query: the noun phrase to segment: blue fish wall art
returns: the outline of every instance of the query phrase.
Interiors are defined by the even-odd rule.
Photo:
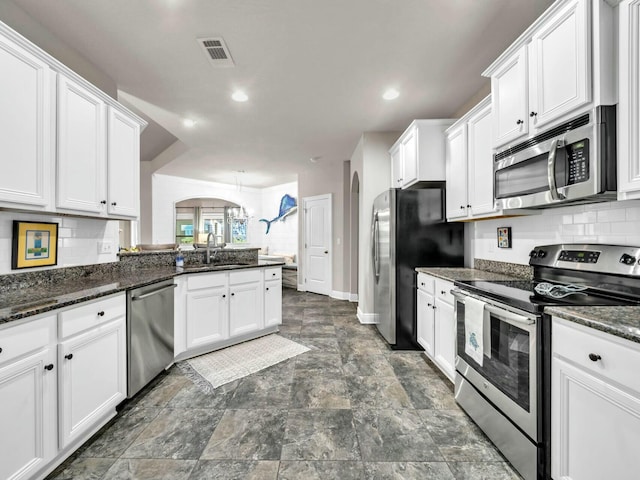
[[[266,234],[268,234],[272,223],[278,221],[283,221],[289,215],[293,213],[297,210],[297,199],[287,194],[285,194],[280,201],[280,205],[279,209],[278,216],[271,220],[263,219],[258,220],[266,223]]]

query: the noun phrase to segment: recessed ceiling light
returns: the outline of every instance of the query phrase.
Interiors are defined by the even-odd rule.
[[[383,99],[388,100],[392,100],[397,98],[401,94],[395,89],[391,88],[391,89],[386,90],[383,95]]]
[[[237,102],[246,102],[249,98],[246,93],[245,93],[241,91],[237,91],[232,94],[232,99]]]
[[[187,128],[193,128],[196,124],[197,123],[195,120],[191,119],[184,119],[183,121],[183,125]]]

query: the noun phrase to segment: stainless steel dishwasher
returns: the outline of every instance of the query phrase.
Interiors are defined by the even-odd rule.
[[[127,298],[127,398],[131,398],[150,381],[173,362],[174,356],[174,291],[175,285],[171,279],[128,291]]]

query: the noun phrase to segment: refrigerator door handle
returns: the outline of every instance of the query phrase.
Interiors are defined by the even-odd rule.
[[[378,248],[379,230],[379,225],[378,214],[375,212],[374,216],[372,228],[372,253],[374,268],[374,272],[376,280],[380,277],[379,252]]]

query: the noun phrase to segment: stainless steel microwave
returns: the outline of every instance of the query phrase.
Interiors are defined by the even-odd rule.
[[[554,127],[519,144],[497,152],[494,156],[494,196],[497,209],[538,208],[557,206],[570,202],[583,203],[611,200],[616,199],[616,106],[599,106],[561,125]]]

